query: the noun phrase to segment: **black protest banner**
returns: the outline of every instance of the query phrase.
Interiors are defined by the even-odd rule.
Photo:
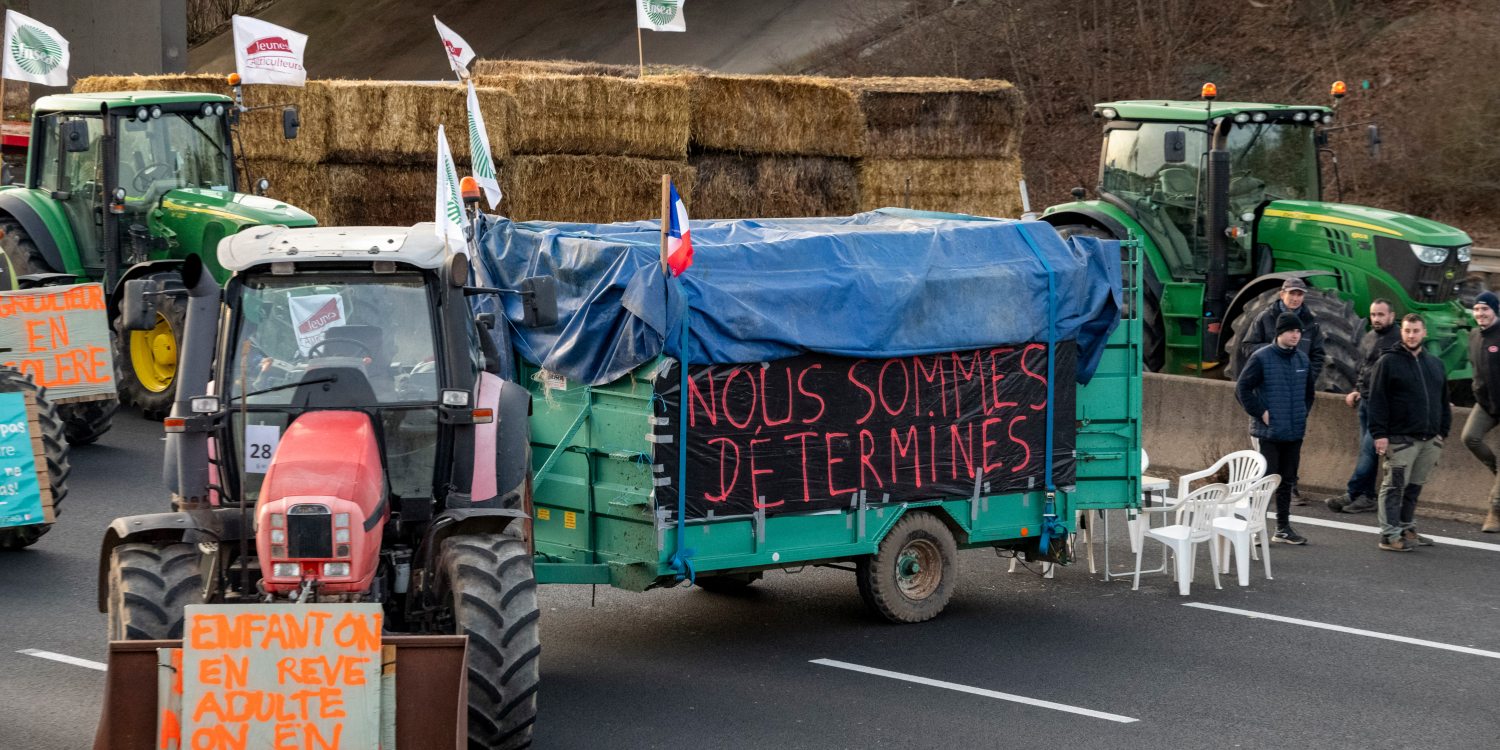
[[[766,363],[691,365],[687,438],[687,516],[748,514],[764,507],[768,514],[847,508],[861,488],[872,503],[886,496],[894,503],[971,496],[978,472],[983,493],[993,495],[1045,488],[1047,345],[1026,343],[939,354],[883,359],[858,359],[814,353]],[[655,380],[655,461],[669,483],[657,489],[660,505],[675,510],[680,449],[680,372],[673,367],[658,370]],[[1076,344],[1069,340],[1058,345],[1054,413],[1054,485],[1072,485],[1074,474]]]

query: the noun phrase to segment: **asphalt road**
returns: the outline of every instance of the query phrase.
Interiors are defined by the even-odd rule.
[[[1104,583],[1077,564],[1047,581],[981,549],[961,553],[962,580],[945,614],[926,624],[896,627],[876,620],[860,602],[850,573],[826,569],[770,574],[743,596],[722,596],[688,588],[633,594],[600,587],[592,606],[588,585],[542,588],[544,656],[537,748],[740,748],[998,747],[1493,748],[1500,736],[1500,550],[1438,545],[1404,555],[1378,551],[1374,534],[1302,524],[1307,548],[1272,548],[1273,581],[1254,565],[1248,589],[1225,575],[1223,591],[1213,589],[1204,550],[1192,596],[1180,597],[1166,576],[1147,576],[1136,593],[1127,581]],[[103,672],[16,653],[32,648],[97,661],[105,659],[104,618],[95,610],[96,548],[110,518],[165,507],[157,476],[162,442],[159,426],[124,417],[99,444],[75,452],[71,494],[59,525],[30,551],[0,554],[0,749],[88,748],[99,716]],[[1213,605],[1427,641],[1424,645],[1191,607],[1184,603]],[[1422,519],[1424,533],[1500,545],[1471,524]],[[813,663],[821,658],[951,684],[942,687]],[[961,691],[957,686],[1058,704],[1050,707]],[[1121,527],[1116,525],[1115,568],[1127,567]],[[1127,723],[1076,712],[1077,708],[1137,720]],[[1294,511],[1331,519],[1318,505]],[[1370,525],[1371,514],[1338,519]]]

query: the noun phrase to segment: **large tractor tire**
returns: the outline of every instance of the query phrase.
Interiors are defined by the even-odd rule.
[[[1352,303],[1341,299],[1332,290],[1310,289],[1305,296],[1304,303],[1314,315],[1324,336],[1325,358],[1324,366],[1316,385],[1318,391],[1345,394],[1355,389],[1360,363],[1358,343],[1366,328],[1365,321],[1355,313]],[[1263,293],[1246,305],[1230,323],[1233,333],[1228,345],[1229,363],[1225,373],[1229,380],[1236,380],[1246,361],[1253,351],[1246,351],[1242,341],[1260,317],[1277,302],[1279,289],[1272,289]]]
[[[100,437],[111,429],[113,417],[119,409],[119,401],[116,397],[110,399],[65,403],[57,406],[58,413],[63,422],[67,442],[73,446],[87,445],[97,441]]]
[[[175,400],[178,351],[185,330],[186,298],[182,296],[164,295],[157,298],[156,326],[150,331],[132,331],[125,329],[122,317],[114,321],[116,340],[115,356],[118,392],[122,403],[138,407],[146,420],[161,421],[167,417]],[[180,276],[175,273],[159,273],[144,277],[158,280],[161,289],[183,289]]]
[[[0,279],[0,290],[9,290],[18,288],[18,278],[25,275],[54,272],[60,270],[50,268],[34,241],[18,221],[8,215],[0,215],[0,250],[3,250],[8,267],[0,268],[0,272],[6,275]]]
[[[1146,367],[1153,372],[1159,372],[1165,364],[1165,334],[1164,323],[1160,310],[1160,302],[1150,285],[1141,280],[1143,305],[1141,309],[1143,337],[1143,357]],[[1065,239],[1074,236],[1096,237],[1102,239],[1119,239],[1110,232],[1096,227],[1084,225],[1063,225],[1055,227],[1058,234]],[[1143,257],[1139,267],[1144,275],[1148,267]]]
[[[182,638],[186,605],[203,603],[203,586],[201,574],[201,557],[198,545],[178,542],[121,544],[112,551],[108,584],[108,636],[110,640],[157,640]]]
[[[45,388],[37,385],[28,377],[13,368],[0,367],[0,392],[9,393],[19,392],[31,394],[36,402],[38,418],[51,489],[54,516],[59,515],[61,503],[68,495],[67,481],[71,470],[69,459],[69,447],[64,438],[64,428],[56,407],[47,396]],[[20,549],[34,543],[51,528],[51,523],[0,528],[0,549]]]
[[[539,682],[539,610],[536,598],[536,581],[526,543],[511,534],[457,535],[443,541],[439,566],[446,602],[453,612],[454,633],[468,635],[468,745],[471,750],[513,750],[531,745]]]
[[[868,606],[886,619],[899,624],[923,622],[937,616],[948,603],[958,579],[957,550],[956,541],[947,526],[933,514],[923,511],[915,511],[905,514],[881,541],[875,554],[861,558],[856,565],[856,579],[861,596]]]

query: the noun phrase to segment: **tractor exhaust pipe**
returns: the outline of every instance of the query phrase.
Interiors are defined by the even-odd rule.
[[[185,331],[179,353],[179,363],[177,371],[177,398],[171,410],[171,417],[193,417],[191,401],[194,397],[206,395],[214,353],[220,301],[220,287],[198,255],[189,255],[180,272],[189,297]],[[209,474],[208,433],[205,429],[168,434],[168,456],[165,481],[177,497],[180,509],[209,508]]]
[[[1203,305],[1205,329],[1201,337],[1201,360],[1205,363],[1217,363],[1220,338],[1225,334],[1223,330],[1227,291],[1227,260],[1228,196],[1230,177],[1230,155],[1227,149],[1227,137],[1230,124],[1227,118],[1215,129],[1207,166],[1207,190],[1205,210],[1207,217],[1205,224],[1209,250]]]

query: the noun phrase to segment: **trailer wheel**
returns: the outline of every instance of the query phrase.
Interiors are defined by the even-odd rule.
[[[887,619],[896,623],[917,623],[933,618],[943,610],[951,597],[958,576],[956,543],[951,532],[936,516],[923,510],[905,514],[881,541],[875,554],[861,559],[856,564],[856,578],[861,595],[868,606]]]
[[[456,535],[444,540],[439,564],[447,608],[452,614],[454,634],[468,635],[468,745],[471,750],[511,750],[531,745],[539,682],[539,610],[536,600],[536,580],[525,542],[508,534],[487,535]]]
[[[31,394],[36,402],[38,419],[47,466],[54,516],[60,514],[60,506],[68,493],[67,481],[70,474],[69,447],[65,441],[63,424],[58,415],[57,406],[49,399],[45,388],[37,385],[27,376],[12,368],[0,366],[0,393],[19,392]],[[0,549],[19,549],[33,544],[51,528],[51,524],[35,524],[31,525],[0,528]]]
[[[116,318],[113,325],[116,334],[114,355],[116,364],[117,386],[121,402],[138,408],[146,419],[160,422],[168,416],[175,398],[178,351],[185,329],[186,297],[172,295],[158,297],[156,326],[150,331],[131,331],[124,328],[123,318]],[[159,273],[143,277],[157,280],[163,289],[182,289],[181,277],[175,273]]]
[[[127,543],[115,547],[111,554],[107,604],[109,640],[145,640],[178,639],[183,637],[184,609],[187,605],[203,603],[203,587],[200,568],[201,555],[197,545],[177,542],[163,543]]]
[[[1365,322],[1355,313],[1352,303],[1339,298],[1334,291],[1313,288],[1308,290],[1303,303],[1313,313],[1325,338],[1325,362],[1316,384],[1317,391],[1343,394],[1352,391],[1356,383],[1360,364],[1358,345],[1366,327]],[[1279,289],[1270,289],[1250,301],[1230,323],[1233,333],[1228,346],[1229,363],[1224,375],[1234,381],[1252,353],[1242,342],[1255,323],[1278,299]]]

